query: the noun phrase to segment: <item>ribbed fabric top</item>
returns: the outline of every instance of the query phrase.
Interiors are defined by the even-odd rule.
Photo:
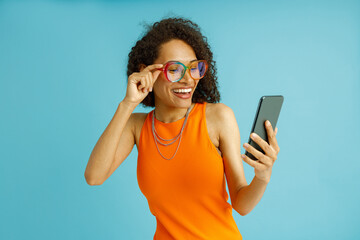
[[[148,114],[141,130],[138,152],[137,177],[140,189],[147,199],[151,213],[156,217],[157,225],[154,239],[159,240],[177,239],[236,240],[240,240],[242,237],[232,216],[232,206],[227,202],[228,198],[225,181],[223,160],[212,143],[207,131],[205,111],[206,107],[206,103],[196,103],[190,113],[182,135],[182,139],[178,151],[173,159],[167,160],[160,155],[156,147],[152,130],[152,115],[154,110]],[[171,123],[164,123],[155,119],[155,128],[160,137],[170,140],[179,134],[185,118]],[[158,145],[161,152],[166,158],[171,158],[176,150],[179,140],[169,146]]]

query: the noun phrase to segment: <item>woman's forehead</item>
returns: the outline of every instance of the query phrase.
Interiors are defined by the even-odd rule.
[[[158,59],[161,62],[175,61],[179,61],[184,63],[188,63],[196,59],[196,56],[194,51],[190,45],[181,40],[172,40],[168,42],[163,44],[162,45],[159,50],[159,54]]]

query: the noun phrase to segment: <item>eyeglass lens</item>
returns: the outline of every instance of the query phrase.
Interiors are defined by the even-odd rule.
[[[179,80],[183,77],[185,73],[185,69],[183,65],[176,63],[172,63],[167,69],[167,76],[170,81],[174,82]],[[197,62],[192,62],[189,67],[191,77],[197,80],[202,78],[205,74],[206,69],[206,65],[205,62],[199,61],[195,61]]]

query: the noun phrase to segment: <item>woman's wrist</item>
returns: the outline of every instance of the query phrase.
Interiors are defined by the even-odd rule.
[[[127,107],[133,111],[133,110],[137,107],[138,103],[136,103],[129,101],[128,100],[124,98],[119,104],[119,108],[121,104],[122,106]]]
[[[270,182],[270,178],[268,179],[262,179],[258,177],[255,175],[255,177],[254,177],[256,180],[265,184],[268,184]]]

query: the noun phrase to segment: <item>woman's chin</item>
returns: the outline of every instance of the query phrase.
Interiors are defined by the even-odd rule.
[[[180,108],[189,108],[191,106],[192,102],[192,98],[188,98],[190,99],[185,99],[177,100],[176,102],[176,106]]]

